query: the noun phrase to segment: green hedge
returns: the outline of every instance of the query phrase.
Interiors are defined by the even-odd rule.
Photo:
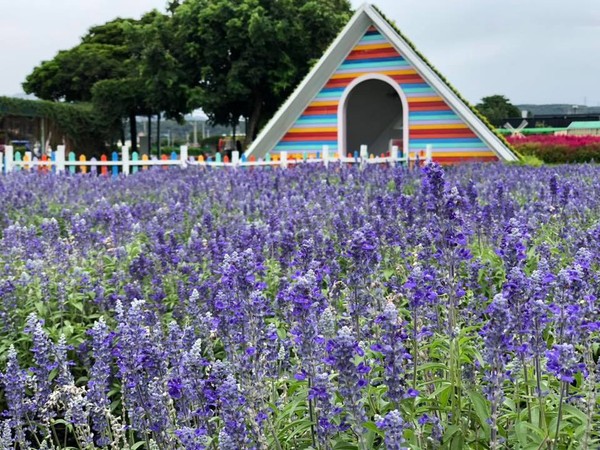
[[[99,115],[94,112],[91,104],[74,104],[37,100],[29,100],[0,96],[0,117],[7,116],[38,118],[45,118],[52,122],[72,143],[79,152],[88,152],[94,150],[104,150],[105,145],[118,131],[118,124],[104,122]]]

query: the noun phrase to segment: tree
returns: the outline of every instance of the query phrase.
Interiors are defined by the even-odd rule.
[[[190,107],[201,107],[213,123],[235,126],[241,116],[247,119],[246,145],[250,144],[260,128],[291,93],[349,18],[351,13],[350,3],[346,0],[241,0],[234,2],[227,0],[187,0],[174,10],[173,16],[178,46],[183,49],[180,60],[190,82]]]
[[[52,60],[44,62],[34,69],[23,84],[25,91],[47,100],[74,102],[92,102],[96,110],[107,122],[120,123],[123,118],[129,119],[132,139],[132,150],[136,152],[136,115],[151,116],[165,110],[170,117],[180,118],[187,107],[187,97],[182,97],[185,90],[174,90],[173,74],[178,66],[160,44],[170,38],[164,31],[167,18],[157,11],[151,11],[139,20],[123,19],[119,18],[91,28],[78,45],[69,50],[60,51]]]
[[[149,105],[157,112],[157,145],[160,153],[160,112],[164,112],[167,118],[176,120],[181,123],[185,113],[189,112],[187,80],[186,75],[179,61],[181,51],[175,43],[173,21],[166,15],[153,11],[143,17],[144,24],[136,29],[136,41],[145,43],[140,52],[140,76],[143,80],[147,94],[146,99]]]
[[[492,96],[484,97],[476,107],[485,116],[486,116],[491,123],[496,126],[501,126],[504,120],[511,117],[521,117],[521,112],[517,107],[511,104],[507,97],[501,95],[494,95]]]

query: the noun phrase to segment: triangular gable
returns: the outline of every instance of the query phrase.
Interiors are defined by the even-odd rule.
[[[317,64],[259,135],[247,153],[260,157],[269,152],[318,153],[326,144],[332,152],[337,152],[341,143],[338,134],[340,116],[338,108],[349,86],[371,73],[397,84],[408,110],[405,137],[409,151],[416,152],[423,150],[426,145],[432,145],[434,160],[441,162],[453,162],[459,159],[478,160],[517,160],[515,156],[497,136],[416,52],[408,42],[370,5],[365,5],[360,8]]]

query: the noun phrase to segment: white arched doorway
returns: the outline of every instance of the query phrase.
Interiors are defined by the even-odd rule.
[[[388,152],[392,145],[398,145],[401,152],[406,156],[408,151],[409,132],[408,127],[408,102],[398,83],[388,76],[380,74],[367,74],[352,81],[343,92],[338,107],[338,149],[342,151],[344,155],[359,150],[361,145],[367,145],[369,153],[377,156]]]

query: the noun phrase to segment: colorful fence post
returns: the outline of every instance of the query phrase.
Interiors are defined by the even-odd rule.
[[[65,153],[66,147],[63,145],[59,145],[56,150],[55,152],[56,172],[59,173],[63,173],[65,170]]]
[[[428,164],[432,162],[432,146],[433,145],[429,144],[426,146],[425,159],[425,163]]]
[[[48,155],[44,154],[43,154],[40,159],[40,160],[42,163],[39,167],[40,171],[44,173],[47,173],[49,168],[48,159]]]
[[[90,160],[90,161],[92,164],[90,168],[90,173],[97,175],[98,171],[98,167],[96,163],[98,162],[96,158],[94,157],[93,156]]]
[[[86,174],[88,171],[88,169],[86,165],[81,165],[79,166],[81,174]],[[86,161],[86,156],[82,154],[79,158],[80,163],[85,163]]]
[[[391,149],[390,162],[390,166],[394,168],[398,159],[398,146],[393,145]]]
[[[322,149],[322,157],[324,166],[327,168],[329,164],[329,146],[325,145],[324,145]]]
[[[181,166],[182,168],[186,168],[188,164],[188,158],[189,160],[188,151],[188,147],[187,145],[184,145],[180,146],[180,155]]]
[[[33,160],[31,151],[25,151],[23,157],[23,162],[26,163],[32,162]],[[29,164],[24,164],[24,169],[29,170],[33,167]]]
[[[217,163],[221,163],[222,161],[222,157],[220,152],[217,152],[215,156],[215,162]]]
[[[14,155],[14,160],[15,164],[14,167],[14,171],[21,171],[23,167],[22,164],[20,164],[22,161],[22,157],[20,152],[18,150]]]
[[[103,164],[100,169],[101,175],[106,176],[108,176],[108,166]],[[108,157],[104,154],[102,155],[101,156],[100,161],[101,163],[105,163],[108,161]]]
[[[137,164],[139,160],[139,153],[137,152],[133,152],[131,156],[132,164],[133,162],[131,169],[132,169],[132,173],[137,173],[139,169],[139,165]]]
[[[12,171],[13,150],[13,146],[9,145],[4,147],[4,155],[0,154],[0,172],[3,166],[4,169],[4,173],[8,173],[8,172]]]
[[[361,145],[360,148],[360,156],[361,160],[365,160],[368,159],[369,155],[368,154],[368,146],[366,145]]]
[[[56,153],[55,151],[51,151],[50,157],[51,163],[51,171],[54,173],[56,173],[57,169],[56,168]]]
[[[160,159],[162,162],[163,160],[163,162],[168,160],[168,156],[165,154],[163,154]],[[168,166],[167,165],[163,165],[162,167],[164,170],[168,169]]]
[[[288,155],[287,151],[281,151],[280,154],[280,164],[282,168],[286,169],[288,166]]]
[[[76,172],[76,168],[75,164],[76,160],[76,156],[74,152],[69,152],[68,156],[69,166],[69,171],[71,174],[75,174]]]
[[[130,160],[129,147],[127,146],[122,146],[121,149],[122,168],[122,172],[125,176],[129,175],[130,171]]]
[[[23,170],[29,170],[31,166],[28,164],[27,163],[31,162],[31,157],[29,153],[30,152],[24,152],[23,158],[22,160],[24,164],[22,166]]]
[[[239,151],[235,150],[236,151],[232,151],[232,159],[231,161],[234,168],[237,168],[240,162],[240,155]]]
[[[112,165],[112,175],[113,177],[117,177],[119,172],[119,169],[117,165],[115,164],[116,165]],[[119,160],[119,156],[117,152],[115,151],[113,152],[112,153],[112,161],[114,162],[118,162]]]
[[[146,162],[149,161],[149,158],[147,154],[143,154],[141,160],[142,158],[142,162]],[[148,165],[143,165],[142,168],[143,172],[144,171],[148,170]]]
[[[179,161],[179,156],[174,150],[171,154],[171,161]]]

